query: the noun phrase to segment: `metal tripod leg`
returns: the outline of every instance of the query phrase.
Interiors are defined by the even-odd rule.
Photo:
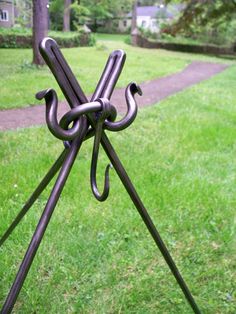
[[[138,211],[155,242],[162,254],[164,258],[176,280],[182,290],[192,309],[196,314],[201,314],[200,310],[197,305],[188,287],[180,273],[166,246],[165,245],[152,220],[143,204],[136,191],[132,183],[118,157],[110,142],[105,133],[103,133],[102,140],[102,144],[105,151],[117,173],[125,188]]]
[[[60,168],[65,158],[68,149],[64,149],[64,150],[59,157],[45,176],[23,207],[7,230],[3,235],[1,239],[0,240],[0,246],[5,242],[15,228],[20,222],[25,215],[35,202],[43,191],[47,186],[58,171]]]
[[[87,128],[87,124],[84,120],[84,129],[78,137],[79,138],[74,139],[72,143],[68,153],[64,161],[61,169],[57,179],[41,217],[35,231],[29,246],[17,274],[14,282],[7,297],[0,314],[9,314],[12,310],[29,270],[42,239],[53,212],[67,179],[81,145],[86,134]]]
[[[152,220],[137,193],[123,166],[109,140],[105,133],[103,131],[101,142],[104,149],[113,166],[115,169],[131,199],[136,207],[145,224],[152,236],[157,246],[161,252],[165,260],[176,280],[178,284],[182,290],[186,298],[195,314],[201,314],[200,310],[197,305],[188,287],[180,273],[175,263],[156,228]],[[110,84],[109,88],[104,89],[106,79],[109,77],[105,73],[103,80],[100,81],[97,87],[97,93],[96,97],[102,97],[106,96],[109,98],[111,94],[113,86],[118,78],[119,74],[118,71],[114,79],[113,84]],[[88,119],[90,123],[93,128],[95,127],[95,122],[94,117],[90,114],[88,114]],[[91,100],[93,100],[95,96],[96,92],[95,93]]]
[[[195,314],[201,314],[200,310],[197,305],[188,287],[180,273],[175,263],[156,228],[153,222],[141,200],[138,195],[130,179],[109,140],[104,131],[101,140],[102,145],[107,155],[116,171],[128,193],[130,197],[137,209],[145,224],[152,236],[157,246],[161,252],[165,260],[176,280],[178,284],[182,290],[186,298]],[[89,122],[94,129],[95,123],[94,117],[90,114],[88,114],[88,118]],[[103,92],[98,96],[103,98]]]

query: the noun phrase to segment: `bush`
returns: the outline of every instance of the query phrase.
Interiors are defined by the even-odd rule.
[[[124,40],[125,43],[129,45],[131,45],[131,36],[129,35],[130,36],[126,36]]]
[[[24,35],[10,34],[12,35],[4,34],[0,34],[0,48],[28,48],[32,47],[32,36],[27,34],[28,35]]]
[[[142,34],[145,37],[151,39],[153,39],[154,40],[159,38],[159,32],[152,32],[151,30],[142,28],[143,27],[139,27],[139,31],[141,35]]]
[[[229,46],[233,45],[235,41],[236,23],[235,19],[231,20],[221,20],[217,25],[215,20],[210,21],[206,25],[202,25],[190,24],[188,28],[179,30],[177,34],[174,30],[174,34],[178,36],[190,38],[199,42],[210,44]],[[167,29],[162,29],[162,32],[167,32],[165,31],[171,32],[171,28]]]
[[[108,27],[106,26],[99,26],[98,28],[97,26],[96,32],[99,33],[115,34],[117,33],[117,26]]]
[[[19,28],[8,29],[0,28],[0,48],[32,48],[32,33],[30,29],[17,29]],[[65,48],[75,47],[82,46],[92,46],[95,44],[95,40],[94,36],[90,33],[86,33],[82,31],[76,32],[70,32],[66,33],[53,31],[49,32],[49,36],[56,40],[59,46]]]

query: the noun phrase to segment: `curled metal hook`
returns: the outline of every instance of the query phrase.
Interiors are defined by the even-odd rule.
[[[134,96],[137,93],[142,96],[142,92],[140,87],[135,83],[130,83],[127,87],[125,93],[126,100],[127,106],[127,112],[125,116],[119,121],[114,122],[106,120],[104,123],[104,128],[109,130],[112,131],[118,131],[122,130],[126,128],[133,122],[136,117],[138,108]]]
[[[69,129],[65,129],[60,126],[57,120],[58,98],[56,93],[55,90],[51,89],[47,89],[37,93],[36,96],[37,99],[41,100],[45,97],[46,107],[46,119],[47,125],[51,133],[56,137],[63,140],[71,140],[77,136],[82,130],[83,128],[80,121],[79,117],[73,121],[73,126]]]
[[[94,195],[97,200],[101,201],[101,202],[106,200],[109,194],[109,170],[111,166],[112,165],[107,165],[105,172],[104,187],[102,194],[100,194],[98,189],[97,186],[96,178],[97,164],[99,151],[99,147],[102,135],[103,129],[103,125],[105,120],[110,114],[110,103],[107,99],[103,99],[102,102],[100,99],[103,109],[102,107],[102,112],[98,112],[97,115],[97,122],[95,130],[95,135],[93,149],[91,166],[90,177],[91,188]]]
[[[110,121],[114,121],[117,115],[117,112],[115,108],[107,99],[101,98],[100,98],[95,101],[83,104],[68,111],[61,119],[59,124],[63,129],[67,129],[70,123],[74,121],[79,118],[82,114],[95,113],[95,114],[100,111],[103,110],[103,105],[107,102],[109,102],[109,105],[107,105],[107,109],[109,112],[107,119]]]
[[[46,104],[46,121],[49,129],[54,136],[65,141],[70,141],[80,134],[86,121],[82,116],[91,113],[95,114],[96,124],[94,130],[88,129],[87,135],[85,139],[91,137],[94,133],[94,141],[90,174],[91,188],[96,199],[103,202],[108,197],[109,191],[109,173],[110,165],[106,166],[103,192],[100,194],[97,186],[96,177],[97,165],[98,161],[99,147],[103,131],[104,128],[113,131],[118,131],[127,128],[134,120],[137,114],[137,105],[134,96],[137,92],[140,96],[142,94],[141,89],[134,83],[132,83],[127,86],[125,93],[127,108],[127,114],[119,121],[114,122],[116,118],[117,114],[115,107],[110,102],[108,98],[100,98],[95,101],[85,103],[73,108],[62,117],[59,124],[57,118],[58,100],[56,92],[52,89],[42,91],[36,94],[37,99],[41,99],[45,98]],[[72,122],[73,124],[71,128],[68,127]]]
[[[49,129],[54,136],[62,140],[72,140],[81,132],[82,128],[81,123],[81,119],[80,119],[83,114],[87,114],[93,112],[97,112],[102,110],[102,103],[108,100],[104,99],[100,99],[100,100],[83,104],[72,109],[64,115],[58,124],[57,116],[58,104],[58,100],[56,92],[52,89],[47,89],[36,94],[36,98],[40,100],[45,98],[46,104],[46,121]],[[115,107],[109,104],[109,113],[107,117],[110,121],[114,121],[116,117],[117,113]],[[72,121],[73,125],[69,130],[69,126]]]

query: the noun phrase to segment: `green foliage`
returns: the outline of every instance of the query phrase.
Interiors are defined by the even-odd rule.
[[[0,34],[3,35],[20,35],[25,36],[23,35],[27,36],[32,34],[32,30],[29,28],[19,27],[18,26],[10,28],[0,27]]]
[[[96,44],[96,37],[92,32],[90,35],[89,33],[88,39],[89,37],[88,42],[88,46],[91,47],[95,46]]]
[[[76,2],[71,5],[72,15],[73,16],[72,23],[74,27],[78,29],[79,25],[82,25],[87,23],[89,19],[90,11],[87,7],[77,3],[78,2]]]
[[[71,6],[71,14],[72,28],[77,29],[77,25],[88,24],[96,31],[99,26],[103,25],[104,20],[113,20],[113,18],[122,16],[130,11],[132,4],[133,0],[123,0],[119,1],[113,0],[82,0],[80,1],[74,1]],[[51,24],[53,29],[60,30],[62,29],[63,20],[64,0],[53,0],[50,4],[50,8]]]
[[[31,30],[26,28],[20,28],[16,27],[18,28],[9,28],[11,29],[5,28],[0,28],[0,48],[31,48],[32,46],[32,37]]]
[[[32,20],[32,1],[30,0],[15,0],[15,7],[18,13],[16,20],[16,23],[20,25],[20,27],[24,27],[31,26]]]
[[[0,28],[0,48],[32,48],[32,32],[30,29],[16,28],[7,29],[5,28]],[[95,40],[92,34],[86,34],[82,29],[78,32],[65,32],[67,33],[52,31],[49,32],[49,36],[56,40],[60,47],[65,47],[69,48],[70,47],[87,46],[91,46],[95,44]]]
[[[30,63],[29,60],[23,60],[22,64],[20,66],[20,71],[25,72],[29,71],[30,72],[32,70],[37,70],[41,68],[43,68],[39,66],[35,64],[34,65],[31,61]]]
[[[50,28],[57,31],[62,30],[63,26],[63,22],[64,4],[64,0],[52,0],[54,1],[50,1],[49,11],[50,15]]]
[[[93,27],[94,32],[95,30],[96,32],[98,25],[98,21],[109,19],[111,19],[113,16],[110,9],[110,1],[106,0],[97,1],[95,0],[83,0],[81,1],[80,2],[80,7],[84,9],[86,8],[88,13],[86,14],[88,15]]]
[[[180,44],[179,47],[176,51],[181,51],[181,45],[185,45],[205,46],[205,53],[207,53],[207,47],[223,47],[229,50],[229,54],[232,54],[232,41],[227,39],[232,38],[232,36],[223,36],[223,34],[217,36],[213,36],[213,34],[208,32],[206,33],[202,31],[202,32],[197,35],[191,36],[187,36],[183,33],[173,35],[170,33],[162,32],[158,33],[152,32],[147,29],[139,28],[140,32],[142,36],[152,41],[164,43],[171,43]],[[189,47],[189,52],[192,52],[191,47]],[[186,46],[186,52],[188,52],[188,47]],[[233,32],[230,33],[233,35]]]
[[[129,35],[128,34],[125,38],[124,42],[128,45],[131,45],[131,36]]]
[[[171,27],[165,29],[172,34],[183,34],[187,36],[199,39],[201,41],[218,44],[233,44],[235,41],[234,35],[236,30],[235,24],[236,14],[236,1],[232,0],[205,0],[201,1],[191,0],[184,0],[180,1],[174,1],[185,4],[185,7],[182,14],[179,18]],[[166,3],[172,3],[173,1],[166,0]]]

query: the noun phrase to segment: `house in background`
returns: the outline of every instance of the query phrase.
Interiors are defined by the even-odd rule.
[[[15,15],[14,0],[0,0],[0,27],[5,27],[9,28],[13,26],[14,26],[15,20]]]
[[[168,23],[172,20],[179,14],[181,10],[181,6],[177,5],[170,5],[166,6],[162,3],[154,6],[143,6],[137,7],[137,27],[140,28],[151,31],[152,32],[158,32],[162,23]],[[131,12],[119,20],[119,25],[118,27],[120,32],[127,32],[130,30],[132,21],[132,12]]]
[[[27,27],[32,27],[32,2],[30,1],[18,0],[0,0],[0,27],[2,27],[9,28],[14,26]]]

